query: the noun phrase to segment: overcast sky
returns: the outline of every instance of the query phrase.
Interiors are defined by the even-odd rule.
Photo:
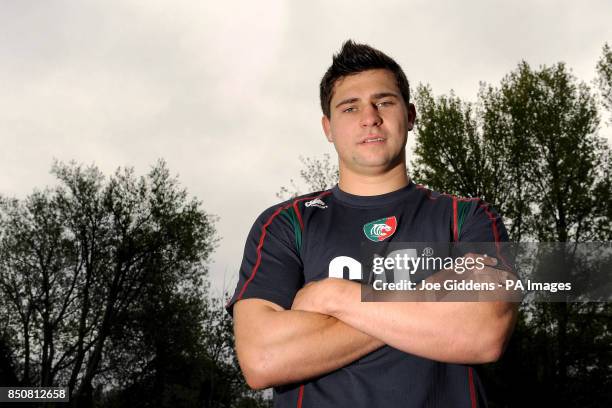
[[[188,191],[202,200],[207,211],[220,217],[217,227],[222,240],[210,268],[215,291],[224,285],[233,289],[246,235],[257,214],[277,201],[275,193],[301,170],[298,156],[317,156],[334,151],[321,132],[317,84],[343,41],[350,38],[373,45],[392,56],[402,65],[411,83],[430,83],[437,95],[453,89],[460,96],[474,101],[480,80],[495,84],[523,58],[533,66],[565,61],[577,77],[588,82],[595,77],[595,65],[605,41],[612,43],[612,3],[608,0],[579,2],[562,0],[512,1],[289,1],[155,1],[151,0],[59,1],[0,0],[0,194],[22,198],[34,188],[56,183],[48,173],[54,158],[96,165],[108,175],[119,166],[134,166],[138,174],[145,174],[156,160],[163,157]],[[602,134],[610,136],[610,128],[602,125]]]

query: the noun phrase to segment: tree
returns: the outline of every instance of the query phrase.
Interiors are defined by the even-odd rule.
[[[0,331],[0,333],[3,333],[3,337],[0,337],[0,383],[4,386],[17,386],[18,384],[17,376],[15,372],[15,368],[13,363],[14,359],[11,348],[9,345],[9,340],[6,334],[6,327],[4,330]]]
[[[610,150],[605,141],[596,134],[598,119],[595,99],[586,85],[575,80],[562,63],[534,71],[523,61],[515,71],[504,78],[499,88],[482,85],[477,109],[452,95],[435,100],[429,87],[419,87],[416,99],[420,112],[417,128],[415,156],[413,163],[415,178],[435,189],[461,195],[482,197],[498,208],[508,222],[510,235],[517,241],[524,239],[567,242],[573,236],[577,241],[584,240],[605,239],[610,236],[610,220],[608,211],[610,199]]]
[[[7,361],[0,375],[21,385],[48,386],[68,386],[72,405],[82,407],[92,406],[96,399],[117,406],[128,400],[129,390],[139,390],[141,399],[131,401],[141,406],[203,406],[229,406],[247,398],[257,402],[257,394],[249,394],[240,375],[228,380],[226,373],[235,374],[237,367],[226,355],[214,356],[209,330],[218,336],[211,322],[219,320],[227,331],[228,323],[207,305],[207,263],[217,242],[214,224],[216,218],[206,213],[197,199],[191,198],[170,173],[163,161],[159,161],[146,176],[136,177],[132,168],[119,169],[107,179],[95,166],[55,163],[52,170],[59,180],[58,186],[33,193],[23,200],[1,198],[0,206],[0,361]],[[209,389],[206,383],[216,383],[220,393]],[[222,342],[232,344],[225,333]]]
[[[604,44],[601,57],[597,64],[597,77],[596,82],[599,87],[603,101],[603,104],[609,112],[612,112],[612,50],[608,44]]]
[[[298,186],[292,178],[290,181],[291,187],[282,186],[276,196],[280,199],[284,200],[296,197],[306,192],[320,191],[328,189],[334,186],[338,180],[338,165],[331,163],[331,158],[329,154],[324,154],[322,158],[298,157],[304,167],[300,172],[301,184],[306,186]]]
[[[417,125],[416,157],[413,163],[416,177],[434,189],[466,196],[483,196],[500,210],[508,224],[511,237],[514,241],[533,240],[543,242],[576,242],[610,240],[612,229],[611,205],[612,187],[610,149],[605,140],[597,135],[599,121],[595,97],[586,85],[577,81],[562,63],[534,70],[524,61],[517,68],[503,79],[499,87],[482,85],[476,109],[453,96],[434,98],[429,88],[419,87],[416,100],[422,114]],[[605,389],[612,384],[612,355],[606,346],[612,339],[609,324],[611,305],[592,303],[569,303],[549,304],[523,304],[521,320],[509,352],[519,357],[515,361],[527,361],[541,370],[533,375],[530,384],[549,391],[554,405],[569,401],[586,407],[589,400],[581,389]],[[505,379],[507,385],[497,384],[510,396],[512,375],[530,371],[519,362],[492,376]],[[527,335],[538,341],[525,344]],[[600,391],[598,397],[610,398]],[[585,318],[593,324],[585,326]],[[608,367],[600,370],[593,367]]]
[[[224,309],[223,299],[210,299],[206,303],[200,298],[187,299],[164,295],[162,299],[147,300],[140,312],[136,311],[120,324],[129,330],[117,330],[117,340],[113,342],[114,353],[109,364],[121,369],[119,385],[101,398],[101,405],[115,408],[135,406],[148,407],[233,407],[237,406],[268,407],[270,402],[264,399],[262,393],[251,391],[244,381],[234,351],[233,327],[231,319]],[[129,344],[131,349],[125,349],[121,344]],[[133,338],[139,339],[131,342],[124,341]],[[134,356],[126,361],[124,356]]]

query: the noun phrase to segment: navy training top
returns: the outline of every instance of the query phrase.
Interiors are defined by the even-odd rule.
[[[331,275],[330,263],[339,256],[359,260],[361,243],[368,240],[407,242],[503,242],[508,240],[508,235],[499,215],[486,203],[479,199],[466,199],[433,192],[411,181],[407,186],[391,193],[374,196],[357,196],[341,191],[337,185],[330,190],[308,194],[270,207],[257,218],[247,238],[236,290],[226,307],[231,315],[235,303],[241,299],[258,298],[273,302],[290,310],[296,292],[309,282],[324,279]],[[359,408],[384,407],[390,408],[455,407],[487,407],[484,389],[476,371],[469,365],[444,363],[424,358],[401,351],[389,346],[383,347],[337,370],[303,383],[274,387],[274,407],[332,408],[343,407]]]

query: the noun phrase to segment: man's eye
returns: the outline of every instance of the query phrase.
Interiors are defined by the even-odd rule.
[[[349,107],[345,109],[344,108],[343,112],[353,112],[357,109],[354,107]]]
[[[391,101],[382,101],[380,102],[376,105],[380,107],[383,106],[381,107],[389,106],[395,104]]]

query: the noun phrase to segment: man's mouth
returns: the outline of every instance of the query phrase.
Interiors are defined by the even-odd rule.
[[[366,138],[359,143],[363,144],[370,143],[384,142],[385,140],[385,138],[384,137],[376,136],[372,136]]]

